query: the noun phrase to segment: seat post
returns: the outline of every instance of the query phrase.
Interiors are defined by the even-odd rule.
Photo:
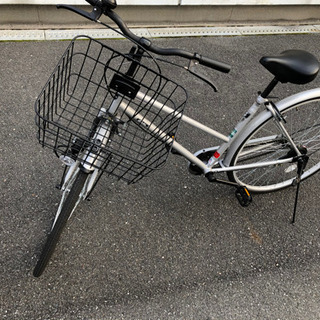
[[[265,90],[261,93],[261,97],[263,98],[267,98],[268,96],[278,83],[279,82],[275,77],[269,84]]]

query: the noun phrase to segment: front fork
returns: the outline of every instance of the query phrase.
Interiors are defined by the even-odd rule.
[[[80,143],[86,149],[83,151],[78,147],[77,153],[83,152],[82,160],[73,160],[71,155],[64,155],[59,157],[66,166],[59,187],[62,191],[62,195],[52,227],[53,228],[60,214],[66,199],[80,170],[84,171],[88,173],[88,177],[70,216],[71,217],[75,209],[81,200],[87,199],[100,177],[101,173],[99,168],[102,166],[103,158],[100,156],[101,150],[108,142],[113,133],[114,123],[115,119],[111,114],[107,112],[105,108],[101,108],[94,122],[90,134],[89,132],[90,140],[95,143],[93,146],[89,143]],[[75,140],[74,144],[79,145],[79,141]],[[78,153],[72,156],[78,157]],[[70,149],[75,149],[73,145]],[[107,116],[111,117],[109,120]]]

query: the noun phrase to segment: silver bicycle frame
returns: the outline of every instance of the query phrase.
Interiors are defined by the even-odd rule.
[[[160,130],[154,125],[143,119],[148,129],[154,133],[157,132],[159,138],[168,144],[172,144],[172,148],[185,158],[199,167],[205,174],[211,172],[213,173],[242,170],[254,168],[271,166],[279,164],[290,163],[294,160],[291,158],[235,166],[230,166],[231,157],[238,148],[243,139],[259,124],[263,122],[270,117],[270,110],[264,105],[269,101],[258,95],[256,102],[251,106],[228,136],[226,136],[219,132],[189,117],[176,112],[171,108],[155,100],[139,91],[137,98],[145,103],[152,103],[154,107],[158,108],[167,113],[171,113],[178,117],[184,122],[221,140],[223,144],[213,148],[213,155],[210,159],[207,164],[201,161],[198,157],[176,141],[168,137],[167,133]],[[277,108],[281,111],[289,106],[320,97],[320,88],[314,89],[298,93],[276,103]],[[123,102],[118,106],[127,113],[129,117],[134,117],[141,120],[139,114],[135,114],[135,110]],[[281,123],[279,127],[283,135],[287,136],[289,142],[293,141]],[[274,140],[276,136],[264,137],[264,139]],[[257,116],[257,112],[263,108],[263,109]]]
[[[159,139],[168,144],[172,144],[172,148],[192,163],[202,169],[205,174],[210,172],[215,173],[242,170],[263,167],[293,162],[293,158],[283,159],[242,165],[230,166],[231,159],[234,153],[239,147],[243,140],[255,128],[269,118],[273,111],[263,106],[268,101],[259,96],[254,104],[249,108],[240,121],[234,128],[231,133],[227,136],[189,117],[176,112],[171,108],[147,96],[143,93],[139,92],[136,97],[145,103],[152,103],[154,107],[158,108],[167,113],[173,113],[176,117],[180,117],[182,121],[204,132],[221,140],[222,144],[219,146],[210,148],[214,154],[206,165],[197,157],[197,153],[194,154],[184,147],[163,131],[143,117],[126,103],[122,101],[121,96],[113,101],[107,112],[113,114],[120,108],[130,117],[143,122],[149,131],[157,135]],[[320,99],[320,87],[293,95],[276,103],[277,108],[281,111],[290,106],[315,99]],[[69,168],[62,187],[63,192],[63,196],[56,215],[53,227],[60,212],[65,198],[75,177],[81,161],[78,161]],[[81,199],[84,199],[91,189],[98,173],[98,169],[93,170],[91,164],[89,166],[93,172],[90,177],[86,182],[75,207]],[[102,133],[98,131],[95,135],[102,136],[111,128],[101,126]],[[273,141],[278,136],[273,136],[261,138],[267,142],[268,140]],[[257,113],[262,105],[264,108],[257,116]],[[85,154],[86,159],[90,158],[90,154]],[[107,134],[105,140],[110,136]],[[101,112],[105,112],[102,107]],[[250,142],[255,143],[255,139]]]
[[[256,102],[252,105],[232,131],[228,137],[219,132],[189,117],[176,112],[172,109],[153,99],[140,92],[139,92],[136,97],[144,103],[151,103],[155,107],[167,113],[171,113],[190,125],[205,132],[210,135],[216,137],[224,142],[217,148],[213,155],[206,164],[179,143],[170,138],[168,140],[168,135],[146,120],[143,119],[148,129],[154,133],[156,132],[159,138],[168,144],[172,144],[172,148],[192,163],[193,163],[203,170],[205,174],[209,172],[215,173],[222,172],[248,169],[292,162],[292,158],[277,160],[273,161],[261,162],[254,164],[234,166],[229,167],[224,165],[223,159],[229,150],[233,150],[232,145],[234,141],[241,140],[243,133],[248,125],[253,119],[260,107],[265,104],[268,100],[264,99],[259,96]],[[135,114],[135,110],[126,104],[121,102],[120,107],[127,113],[129,117],[134,117],[141,120],[139,114]],[[275,138],[270,136],[270,141]]]

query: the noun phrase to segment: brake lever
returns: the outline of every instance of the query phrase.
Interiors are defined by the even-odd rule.
[[[102,9],[101,9],[97,7],[93,7],[93,9],[90,13],[81,9],[69,5],[59,4],[55,7],[57,7],[57,9],[66,9],[82,16],[88,19],[93,21],[97,21],[101,16],[103,12]]]
[[[208,77],[202,74],[197,70],[196,71],[196,67],[199,63],[197,60],[191,59],[188,67],[185,67],[186,70],[190,72],[190,73],[203,81],[209,85],[214,91],[215,92],[217,92],[217,88],[216,87]]]

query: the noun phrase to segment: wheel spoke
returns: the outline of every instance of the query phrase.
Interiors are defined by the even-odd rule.
[[[301,147],[306,148],[309,161],[303,177],[304,179],[320,169],[320,132],[320,104],[318,100],[316,101],[309,101],[287,108],[282,112],[287,122],[285,126],[297,147]],[[275,118],[271,117],[261,124],[246,138],[244,142],[235,153],[230,165],[239,165],[270,161],[292,157],[292,147],[284,138],[275,122]],[[297,170],[295,165],[291,163],[236,171],[229,174],[230,179],[248,187],[251,191],[264,192],[279,189],[291,185],[297,174]]]

